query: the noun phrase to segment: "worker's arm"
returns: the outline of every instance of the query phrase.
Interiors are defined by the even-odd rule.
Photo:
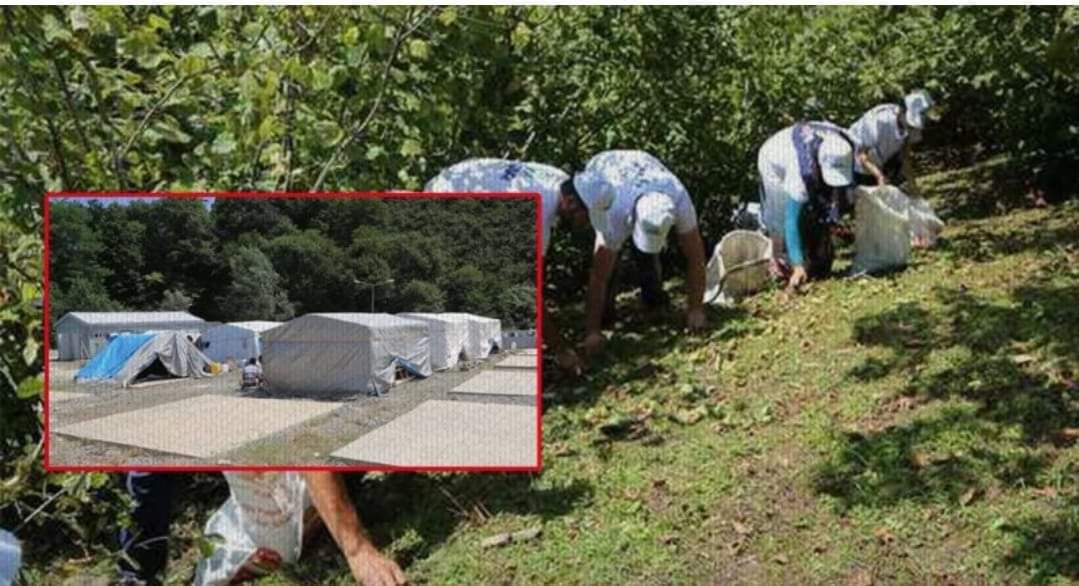
[[[797,287],[807,280],[807,275],[804,264],[804,254],[799,227],[799,220],[804,203],[788,195],[784,215],[784,238],[788,256],[793,269],[789,283],[790,287]]]
[[[586,328],[585,347],[587,352],[592,353],[598,351],[603,341],[601,330],[606,301],[607,286],[617,258],[617,252],[605,245],[597,234],[589,280],[586,307]]]
[[[565,343],[557,326],[550,317],[545,303],[542,310],[542,319],[543,341],[546,347],[553,353],[560,368],[572,374],[580,374],[581,368],[577,353]]]
[[[678,236],[679,245],[686,258],[687,266],[687,325],[692,330],[703,328],[706,320],[703,308],[703,301],[705,285],[705,254],[703,242],[699,228],[695,228]]]
[[[883,186],[887,184],[887,178],[881,169],[875,164],[869,156],[867,150],[862,150],[857,153],[858,159],[864,169],[868,171],[876,180],[878,186]]]
[[[908,192],[915,195],[920,195],[920,190],[916,182],[915,172],[913,163],[912,149],[909,142],[904,144],[900,152],[902,174],[905,179]]]
[[[348,562],[351,572],[357,583],[366,586],[396,586],[406,584],[404,573],[396,563],[383,555],[376,549],[360,522],[352,502],[346,491],[340,474],[328,472],[304,472],[304,478],[314,506]]]

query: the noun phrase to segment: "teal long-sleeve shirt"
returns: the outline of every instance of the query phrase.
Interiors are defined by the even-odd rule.
[[[802,209],[805,204],[796,200],[794,197],[787,196],[784,218],[784,240],[790,262],[792,266],[800,266],[804,264],[804,256],[799,227],[799,220]]]

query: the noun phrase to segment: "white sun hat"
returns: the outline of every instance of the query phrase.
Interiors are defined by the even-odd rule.
[[[824,183],[832,187],[847,187],[853,183],[853,150],[850,143],[834,133],[827,133],[823,138],[818,153],[818,158]]]
[[[675,220],[675,205],[671,197],[665,194],[657,192],[650,192],[642,196],[637,200],[635,208],[635,220],[633,230],[633,242],[638,249],[647,254],[655,254],[661,251],[666,243],[668,234]]]
[[[911,128],[920,129],[924,128],[926,113],[934,104],[931,98],[925,90],[917,90],[904,97],[905,111],[905,121]]]
[[[575,189],[588,209],[590,221],[595,231],[605,234],[610,232],[609,212],[613,205],[616,197],[615,189],[608,181],[594,173],[585,171],[574,176],[573,183]]]

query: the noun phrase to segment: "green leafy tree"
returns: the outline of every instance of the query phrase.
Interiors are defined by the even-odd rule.
[[[195,300],[181,289],[170,289],[165,291],[161,301],[158,305],[158,309],[165,311],[189,311]]]
[[[298,313],[322,311],[337,311],[354,306],[356,289],[346,256],[333,241],[314,230],[308,230],[275,238],[269,244],[267,254],[272,261],[274,269],[281,277],[289,300],[295,303]]]
[[[395,311],[440,312],[445,310],[446,301],[444,292],[435,284],[427,281],[416,279],[410,281],[401,288],[391,303],[391,309]]]
[[[109,273],[98,260],[106,248],[97,230],[93,225],[91,212],[87,207],[78,203],[61,201],[54,204],[51,210],[50,221],[50,277],[53,283],[65,286],[79,279],[95,283],[101,283]]]
[[[222,312],[234,321],[253,320],[269,320],[274,321],[287,320],[293,316],[294,311],[282,286],[280,276],[275,272],[272,264],[265,254],[255,247],[244,246],[238,248],[230,257],[231,284],[220,300]]]

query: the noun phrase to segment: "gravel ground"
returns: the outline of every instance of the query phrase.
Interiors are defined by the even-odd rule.
[[[341,406],[331,413],[305,422],[220,455],[211,461],[128,446],[75,438],[50,432],[49,463],[56,466],[124,466],[153,465],[157,466],[230,465],[355,465],[350,462],[329,457],[330,453],[429,400],[466,400],[470,402],[502,403],[536,405],[532,397],[478,397],[458,398],[450,396],[449,391],[482,370],[491,369],[502,357],[493,357],[479,365],[435,373],[432,377],[400,383],[382,397],[359,396],[338,402]],[[240,394],[240,372],[235,371],[204,379],[169,379],[142,383],[125,389],[109,384],[74,384],[73,376],[83,362],[55,362],[50,362],[49,392],[60,398],[64,392],[86,393],[90,396],[50,401],[49,429],[53,430],[65,425],[206,394],[255,397],[270,396],[262,392]],[[213,421],[206,421],[205,426],[213,426]]]

